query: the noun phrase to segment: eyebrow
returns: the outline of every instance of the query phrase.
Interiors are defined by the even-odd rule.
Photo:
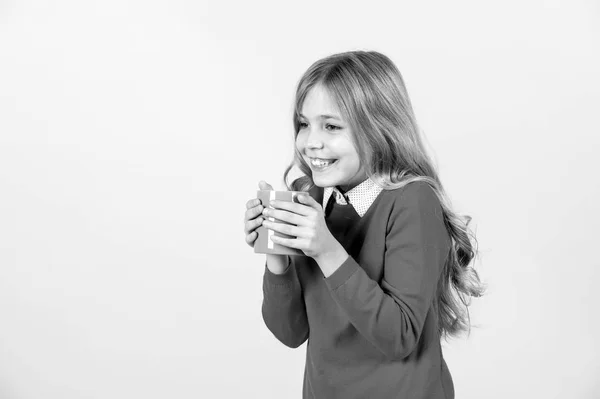
[[[317,117],[320,119],[336,119],[341,121],[342,119],[338,116],[336,115],[324,114]],[[308,119],[304,115],[300,113],[299,116],[303,118]]]

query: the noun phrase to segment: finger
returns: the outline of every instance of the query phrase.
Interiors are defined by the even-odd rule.
[[[262,204],[261,203],[260,199],[256,198],[249,200],[246,204],[246,208],[249,209],[250,209],[257,206],[258,205]]]
[[[246,235],[245,240],[248,245],[253,246],[253,244],[255,241],[257,237],[257,232],[254,231],[249,234]]]
[[[302,226],[307,224],[306,216],[302,216],[295,213],[284,210],[275,209],[271,209],[265,208],[262,212],[263,217],[273,218],[289,223],[299,226],[302,225]]]
[[[245,212],[245,221],[253,219],[257,216],[261,214],[264,209],[265,208],[261,205],[259,205],[249,209]]]
[[[307,193],[304,193],[297,196],[298,201],[302,204],[304,204],[318,211],[323,209],[321,204],[317,202],[314,198]]]
[[[288,235],[292,236],[297,237],[301,234],[301,228],[296,226],[284,223],[273,222],[266,220],[261,224],[266,228]]]
[[[273,190],[273,187],[265,181],[261,180],[259,183],[259,189],[262,190]]]
[[[300,246],[301,245],[299,240],[295,239],[286,238],[280,237],[274,235],[269,238],[275,243],[287,247],[292,248],[301,249]]]
[[[264,220],[264,218],[260,217],[257,218],[252,220],[247,221],[245,224],[244,230],[246,234],[249,234],[257,228],[261,226]]]
[[[292,212],[299,215],[306,216],[310,215],[315,211],[308,206],[301,204],[293,202],[287,201],[273,200],[268,204],[274,208],[281,209]]]

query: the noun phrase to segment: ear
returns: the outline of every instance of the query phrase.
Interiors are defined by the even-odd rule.
[[[322,205],[317,202],[314,198],[307,193],[304,193],[297,196],[299,203],[306,205],[313,208],[317,210],[322,210]]]

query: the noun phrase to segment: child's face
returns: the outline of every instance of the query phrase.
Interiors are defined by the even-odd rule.
[[[301,114],[299,119],[300,127],[296,140],[296,146],[311,169],[313,174],[313,182],[320,187],[340,186],[344,191],[348,191],[366,179],[366,175],[361,165],[359,156],[352,141],[353,133],[347,121],[343,120],[337,105],[323,86],[317,85],[308,92],[302,107]],[[327,162],[312,163],[316,159],[320,159]]]

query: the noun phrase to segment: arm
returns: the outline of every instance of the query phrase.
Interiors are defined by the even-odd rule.
[[[282,274],[274,274],[266,266],[263,281],[263,295],[262,313],[263,319],[266,325],[276,338],[288,347],[294,348],[298,347],[307,340],[309,329],[307,317],[302,291],[294,263],[289,256],[290,264]]]
[[[442,210],[436,195],[427,184],[411,183],[401,190],[396,199],[387,225],[385,245],[384,270],[381,285],[371,279],[352,257],[348,256],[342,264],[333,274],[326,278],[326,282],[332,293],[333,297],[359,332],[385,355],[391,358],[403,358],[409,355],[417,345],[425,320],[435,294],[439,278],[450,248],[451,242],[442,218]]]

